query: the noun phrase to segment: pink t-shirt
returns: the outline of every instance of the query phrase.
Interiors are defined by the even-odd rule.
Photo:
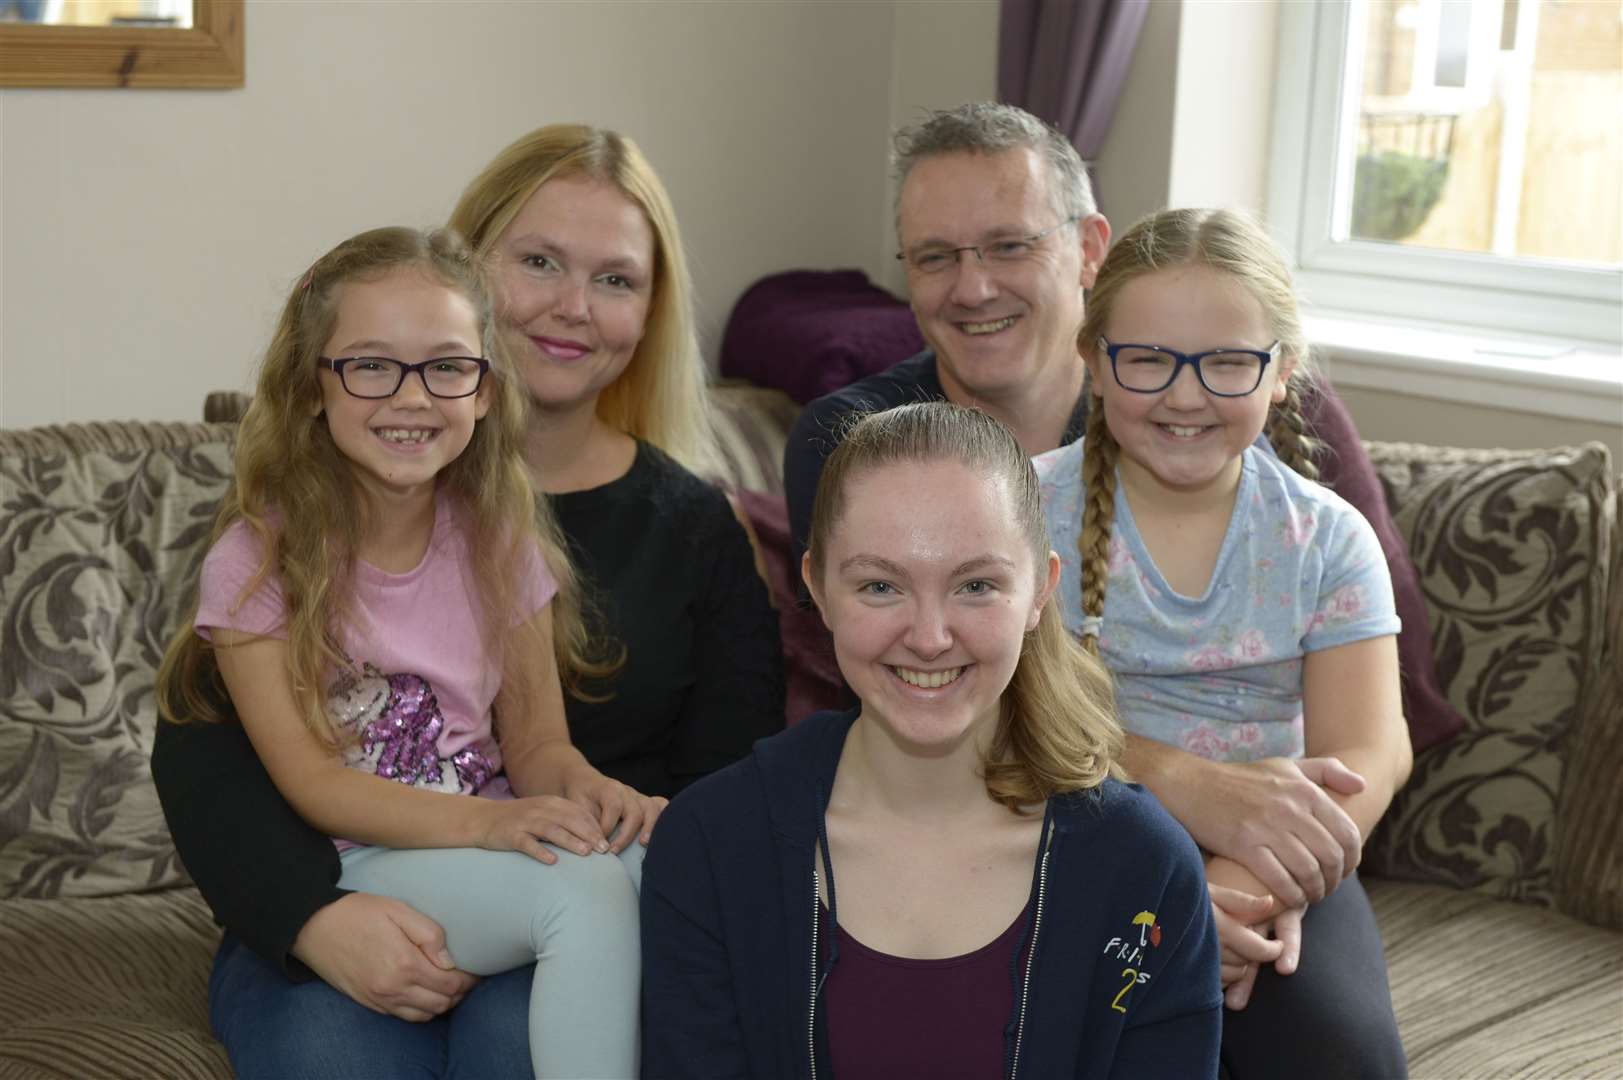
[[[427,551],[418,566],[403,573],[387,573],[357,559],[352,580],[355,590],[349,623],[340,628],[340,645],[355,666],[330,672],[326,694],[328,714],[340,732],[355,730],[359,737],[344,754],[347,765],[432,791],[506,796],[500,752],[492,733],[491,709],[501,681],[481,642],[476,586],[468,570],[470,558],[453,506],[443,497],[436,501],[435,523]],[[285,601],[274,573],[249,597],[240,596],[262,561],[262,548],[247,525],[239,521],[228,528],[204,559],[195,629],[205,640],[216,627],[262,636],[286,639]],[[512,571],[512,586],[522,597],[518,612],[526,618],[543,609],[557,589],[538,549]]]

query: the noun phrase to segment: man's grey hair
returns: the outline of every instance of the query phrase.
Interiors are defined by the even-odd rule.
[[[1019,107],[996,102],[970,102],[948,110],[931,110],[922,122],[899,129],[892,139],[892,162],[897,194],[897,228],[900,232],[899,210],[901,190],[910,171],[920,160],[950,153],[972,153],[993,154],[1016,149],[1030,149],[1038,153],[1047,166],[1050,189],[1061,216],[1081,219],[1098,211],[1085,166],[1068,136]]]

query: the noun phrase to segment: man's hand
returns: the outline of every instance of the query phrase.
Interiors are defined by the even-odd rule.
[[[1363,838],[1358,826],[1324,789],[1350,796],[1364,790],[1364,779],[1333,757],[1297,759],[1270,758],[1250,763],[1200,762],[1198,781],[1177,792],[1156,793],[1204,850],[1233,859],[1251,871],[1270,894],[1280,899],[1285,907],[1298,907],[1325,898],[1359,862]]]
[[[363,893],[351,893],[321,908],[305,923],[293,945],[293,954],[333,987],[371,1010],[412,1022],[424,1022],[455,1007],[479,979],[454,967],[441,926],[399,900]]]

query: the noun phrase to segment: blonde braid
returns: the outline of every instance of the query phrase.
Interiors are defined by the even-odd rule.
[[[1109,546],[1113,526],[1117,462],[1119,457],[1119,446],[1107,426],[1102,400],[1095,398],[1090,404],[1083,444],[1082,473],[1084,488],[1083,527],[1078,540],[1082,582],[1082,606],[1084,617],[1102,618],[1109,564]],[[1080,638],[1083,648],[1093,655],[1098,656],[1098,638],[1088,633]]]
[[[1308,479],[1318,481],[1319,471],[1313,459],[1319,448],[1318,441],[1307,434],[1297,378],[1289,378],[1284,382],[1285,398],[1271,412],[1268,428],[1269,440],[1280,460]]]

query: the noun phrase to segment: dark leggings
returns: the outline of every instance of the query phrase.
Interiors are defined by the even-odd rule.
[[[1355,874],[1346,879],[1330,897],[1309,907],[1303,921],[1301,958],[1295,974],[1280,977],[1270,965],[1260,969],[1248,1006],[1239,1012],[1224,1009],[1221,1055],[1223,1074],[1231,1080],[1343,1080],[1402,1080],[1408,1076],[1406,1062],[1393,1011],[1382,942],[1368,898]]]

